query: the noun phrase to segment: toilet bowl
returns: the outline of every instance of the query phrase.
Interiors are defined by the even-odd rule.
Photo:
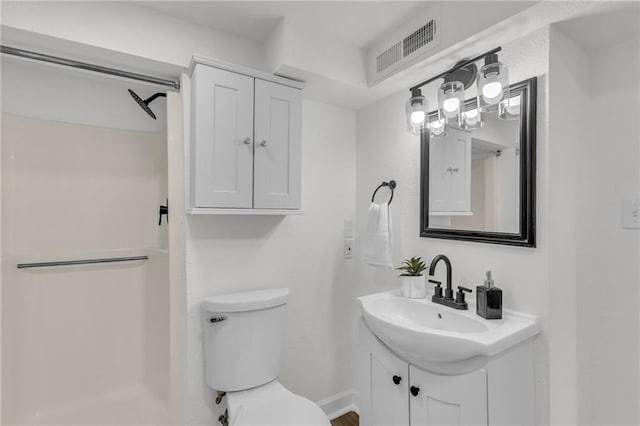
[[[284,326],[286,304],[289,290],[281,288],[230,293],[206,298],[202,303],[205,344],[205,360],[206,382],[214,390],[226,392],[228,425],[235,426],[293,425],[300,426],[330,426],[329,420],[321,409],[315,403],[290,391],[277,381]]]
[[[250,390],[227,393],[228,421],[230,426],[266,425],[321,426],[330,425],[324,412],[315,404],[309,400],[291,392],[276,380],[269,383]]]

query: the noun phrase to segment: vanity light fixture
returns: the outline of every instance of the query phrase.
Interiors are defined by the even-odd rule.
[[[419,88],[413,89],[411,98],[407,101],[406,106],[407,127],[410,133],[418,136],[424,127],[427,118],[428,110],[428,101],[422,94]]]
[[[502,48],[498,47],[474,58],[461,61],[452,68],[436,76],[422,82],[410,88],[411,96],[406,105],[407,122],[409,131],[414,134],[419,134],[422,129],[427,127],[431,137],[440,137],[446,135],[448,126],[457,127],[466,130],[471,130],[483,127],[483,114],[489,112],[498,112],[501,119],[518,119],[520,113],[519,98],[510,98],[509,93],[509,86],[508,67],[498,60],[498,53]],[[420,88],[440,78],[445,79],[438,91],[438,102],[437,117],[427,118],[429,113],[426,99],[421,93]],[[475,83],[477,87],[477,107],[465,111],[465,91]],[[484,58],[484,65],[479,71],[475,63]]]

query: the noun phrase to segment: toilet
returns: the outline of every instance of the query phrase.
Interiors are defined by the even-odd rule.
[[[311,401],[291,392],[277,381],[285,320],[285,311],[289,290],[284,288],[229,293],[206,298],[202,303],[204,321],[206,382],[213,390],[226,392],[228,426],[281,425],[312,426],[330,426],[329,421],[322,409]]]

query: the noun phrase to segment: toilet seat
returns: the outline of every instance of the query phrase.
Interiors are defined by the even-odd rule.
[[[228,412],[228,426],[260,426],[277,425],[282,426],[286,425],[297,426],[331,426],[329,421],[322,409],[308,399],[292,393],[276,380],[261,386],[247,390],[226,393]]]

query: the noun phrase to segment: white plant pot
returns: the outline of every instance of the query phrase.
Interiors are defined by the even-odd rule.
[[[425,275],[420,276],[406,276],[400,277],[402,288],[402,293],[404,297],[411,298],[426,298],[426,288]]]

